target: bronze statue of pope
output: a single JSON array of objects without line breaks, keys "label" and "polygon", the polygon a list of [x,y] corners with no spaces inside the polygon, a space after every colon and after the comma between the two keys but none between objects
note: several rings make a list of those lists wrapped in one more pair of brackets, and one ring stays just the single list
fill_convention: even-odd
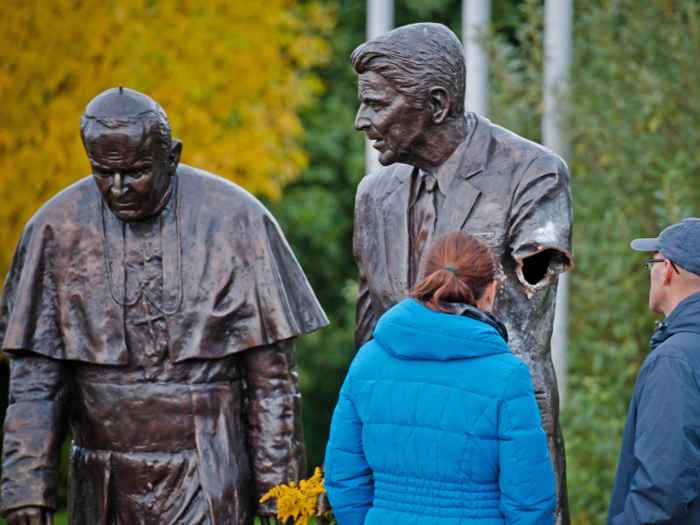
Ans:
[{"label": "bronze statue of pope", "polygon": [[74,436],[70,458],[69,522],[76,525],[119,524],[252,524],[255,516],[274,516],[275,505],[257,503],[270,488],[305,476],[305,460],[293,338],[325,326],[328,321],[273,216],[251,195],[238,186],[212,174],[179,163],[183,143],[171,139],[171,128],[164,110],[148,96],[122,87],[103,92],[86,107],[80,130],[93,173],[56,195],[29,221],[21,237],[0,299],[0,347],[11,359],[11,382],[3,445],[0,511],[10,525],[51,523],[55,509],[60,451],[70,423]]}]

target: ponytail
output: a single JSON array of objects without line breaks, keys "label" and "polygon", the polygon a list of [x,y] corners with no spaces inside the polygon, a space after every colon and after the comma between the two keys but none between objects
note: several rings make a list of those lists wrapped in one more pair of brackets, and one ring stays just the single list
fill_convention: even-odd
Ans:
[{"label": "ponytail", "polygon": [[438,312],[451,313],[452,309],[447,303],[464,303],[474,307],[488,286],[495,278],[495,257],[487,245],[479,239],[464,232],[454,232],[437,238],[430,247],[425,262],[424,277],[411,291],[410,296],[422,304]]}]

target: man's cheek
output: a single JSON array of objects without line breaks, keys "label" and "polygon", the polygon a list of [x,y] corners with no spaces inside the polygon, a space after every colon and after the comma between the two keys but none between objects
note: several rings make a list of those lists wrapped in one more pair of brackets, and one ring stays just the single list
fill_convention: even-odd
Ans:
[{"label": "man's cheek", "polygon": [[149,193],[151,189],[152,183],[150,178],[144,178],[131,182],[131,186],[135,193],[141,196]]},{"label": "man's cheek", "polygon": [[401,143],[402,137],[401,130],[399,126],[394,126],[386,136],[386,141],[387,145],[391,150],[395,152],[399,152],[401,148]]},{"label": "man's cheek", "polygon": [[103,196],[107,196],[109,192],[110,188],[110,186],[109,182],[101,180],[94,178],[95,181],[99,191]]}]

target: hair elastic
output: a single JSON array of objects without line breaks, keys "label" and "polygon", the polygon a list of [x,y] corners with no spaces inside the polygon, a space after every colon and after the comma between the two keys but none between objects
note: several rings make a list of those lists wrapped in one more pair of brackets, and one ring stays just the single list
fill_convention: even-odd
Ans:
[{"label": "hair elastic", "polygon": [[456,269],[452,266],[447,266],[443,267],[443,269],[447,269],[451,270],[456,276]]}]

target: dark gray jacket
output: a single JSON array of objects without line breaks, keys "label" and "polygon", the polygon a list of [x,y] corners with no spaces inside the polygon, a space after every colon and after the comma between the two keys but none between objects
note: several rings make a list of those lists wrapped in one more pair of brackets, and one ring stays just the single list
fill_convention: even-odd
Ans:
[{"label": "dark gray jacket", "polygon": [[653,350],[646,359],[639,373],[629,411],[607,524],[612,525],[643,525],[651,524],[700,525],[700,293],[696,293],[680,303],[652,337],[651,344]]}]

